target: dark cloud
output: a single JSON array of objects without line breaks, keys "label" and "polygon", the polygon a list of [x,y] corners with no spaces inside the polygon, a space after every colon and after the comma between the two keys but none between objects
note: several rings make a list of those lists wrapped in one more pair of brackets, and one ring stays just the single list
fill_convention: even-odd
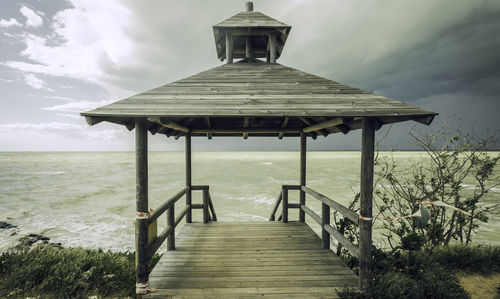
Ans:
[{"label": "dark cloud", "polygon": [[[377,93],[440,113],[431,128],[437,127],[454,115],[465,126],[471,124],[485,134],[500,134],[500,122],[496,121],[495,111],[500,111],[500,37],[500,2],[484,0],[474,1],[399,1],[395,0],[363,2],[359,1],[297,0],[264,1],[254,1],[254,9],[291,25],[292,30],[279,63]],[[125,55],[113,56],[113,51],[100,52],[97,60],[98,72],[88,72],[92,79],[86,80],[86,72],[74,77],[68,72],[67,78],[43,76],[49,87],[64,96],[96,101],[135,94],[194,74],[221,64],[216,57],[212,26],[217,23],[243,10],[244,2],[191,0],[183,1],[146,1],[124,0],[118,3],[127,10],[113,13],[113,3],[94,4],[87,19],[92,21],[92,14],[105,13],[105,18],[99,15],[98,30],[107,30],[105,23],[118,25],[131,45],[115,45],[112,36],[102,36],[103,43],[111,43],[111,50],[128,47]],[[299,140],[255,139],[247,141],[237,138],[214,138],[213,140],[197,139],[195,145],[201,149],[225,150],[234,149],[296,149]],[[59,11],[73,8],[69,1],[26,2],[30,8],[44,12],[44,25],[33,34],[49,37],[47,47],[64,45],[65,40],[58,40],[51,30],[51,19]],[[359,132],[352,132],[347,135],[319,137],[309,148],[319,150],[336,150],[359,149]],[[393,126],[383,145],[406,149],[412,148],[407,132],[417,123],[411,122]],[[23,60],[18,53],[23,50],[22,44],[2,45],[1,60]],[[7,19],[14,17],[20,20],[19,5],[1,3],[0,18]],[[10,80],[17,81],[9,87],[9,98],[16,98],[14,89],[24,96],[26,91],[19,87],[22,76],[19,72],[13,77],[2,77],[4,86]],[[156,136],[151,139],[154,148],[164,149],[165,139]],[[76,50],[87,41],[79,36],[78,47],[67,47]],[[182,149],[182,142],[169,142],[173,148]],[[0,75],[13,74],[0,65]],[[12,37],[2,36],[2,41],[12,41]],[[77,9],[82,9],[82,3],[75,1]],[[61,85],[71,85],[72,89],[62,89]],[[71,20],[71,14],[65,13],[66,21]],[[71,33],[70,37],[78,38],[79,34]],[[78,21],[70,25],[77,29]],[[32,108],[43,109],[43,104]]]}]

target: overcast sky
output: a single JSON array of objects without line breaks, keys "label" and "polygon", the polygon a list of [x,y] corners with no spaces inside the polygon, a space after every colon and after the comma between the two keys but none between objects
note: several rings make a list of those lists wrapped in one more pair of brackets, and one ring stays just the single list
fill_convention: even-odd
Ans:
[{"label": "overcast sky", "polygon": [[[122,126],[102,123],[89,128],[79,113],[218,66],[212,29],[213,25],[243,10],[245,1],[213,1],[59,0],[0,1],[0,151],[77,150],[133,150],[134,136]],[[440,113],[431,127],[439,127],[453,116],[466,130],[472,126],[478,134],[500,135],[500,1],[438,0],[421,1],[381,0],[377,1],[327,0],[254,1],[254,9],[293,26],[279,63]],[[215,138],[209,141],[204,138],[195,138],[192,150],[228,150],[232,149],[297,150],[298,138],[279,140],[275,138]],[[360,134],[357,130],[346,135],[338,134],[310,142],[309,149],[359,150]],[[417,123],[410,122],[392,126],[384,144],[403,149],[411,148],[408,132]],[[180,150],[184,143],[163,136],[150,137],[150,149],[155,150]]]}]

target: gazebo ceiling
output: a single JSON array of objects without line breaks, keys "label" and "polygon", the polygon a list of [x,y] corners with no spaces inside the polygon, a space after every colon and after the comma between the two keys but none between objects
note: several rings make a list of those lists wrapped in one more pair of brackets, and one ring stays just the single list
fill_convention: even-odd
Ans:
[{"label": "gazebo ceiling", "polygon": [[376,118],[379,127],[384,124],[412,120],[429,125],[437,113],[432,112],[311,74],[278,64],[265,63],[250,57],[237,63],[228,63],[192,76],[90,111],[82,113],[90,125],[105,121],[126,125],[129,130],[134,129],[134,119],[138,117],[148,118],[148,129],[152,134],[160,133],[170,136],[181,136],[187,132],[194,136],[255,136],[298,136],[303,132],[313,137],[340,132],[344,133],[361,128],[363,118],[367,117]]}]

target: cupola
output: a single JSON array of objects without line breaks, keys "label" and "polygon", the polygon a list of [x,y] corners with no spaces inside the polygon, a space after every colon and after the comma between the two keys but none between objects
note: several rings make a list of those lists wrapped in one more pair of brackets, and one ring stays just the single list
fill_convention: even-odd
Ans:
[{"label": "cupola", "polygon": [[214,35],[216,46],[217,56],[222,61],[226,59],[227,63],[232,63],[234,59],[245,59],[249,62],[253,62],[257,58],[265,58],[268,63],[276,63],[276,60],[280,57],[291,28],[290,26],[278,21],[259,12],[253,11],[253,2],[248,2],[245,4],[246,10],[235,15],[213,26]]}]

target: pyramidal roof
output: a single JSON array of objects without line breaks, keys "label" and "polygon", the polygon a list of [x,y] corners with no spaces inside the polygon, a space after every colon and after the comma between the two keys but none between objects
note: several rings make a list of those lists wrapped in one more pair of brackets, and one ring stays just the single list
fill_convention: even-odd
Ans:
[{"label": "pyramidal roof", "polygon": [[222,61],[226,58],[226,35],[230,35],[233,40],[234,54],[234,58],[245,58],[246,37],[251,37],[252,48],[254,52],[253,55],[256,58],[263,58],[268,56],[269,48],[269,35],[275,35],[276,39],[276,54],[279,59],[291,29],[290,26],[259,12],[253,11],[253,4],[250,2],[246,2],[246,12],[241,12],[213,26],[213,30],[218,58]]},{"label": "pyramidal roof", "polygon": [[248,11],[246,12],[241,12],[213,26],[217,28],[232,28],[236,27],[257,28],[277,28],[290,29],[290,26],[281,22],[262,13],[253,11]]},{"label": "pyramidal roof", "polygon": [[[374,118],[378,126],[410,120],[426,124],[431,123],[436,113],[395,100],[279,64],[275,62],[264,62],[254,56],[245,58],[235,63],[230,62],[178,81],[166,84],[156,88],[96,109],[81,113],[90,125],[105,121],[124,125],[131,131],[134,127],[136,117],[148,119],[147,128],[153,134],[159,133],[178,137],[189,132],[193,136],[256,136],[298,136],[303,133],[314,138],[340,132],[344,133],[361,128],[364,118]],[[251,11],[239,14],[214,26],[214,34],[221,28],[238,28],[242,24],[253,30],[261,24],[273,24],[274,28],[265,25],[265,30],[279,30],[283,36],[290,27],[280,22],[259,13]],[[253,56],[269,42],[265,37],[276,32],[260,31],[260,26],[246,37],[246,46],[248,50],[249,36],[253,37]],[[234,49],[234,57],[238,58],[238,52],[242,48],[233,39],[234,45],[225,50]],[[273,47],[279,48],[278,38]],[[232,34],[244,34],[232,30]]]}]

